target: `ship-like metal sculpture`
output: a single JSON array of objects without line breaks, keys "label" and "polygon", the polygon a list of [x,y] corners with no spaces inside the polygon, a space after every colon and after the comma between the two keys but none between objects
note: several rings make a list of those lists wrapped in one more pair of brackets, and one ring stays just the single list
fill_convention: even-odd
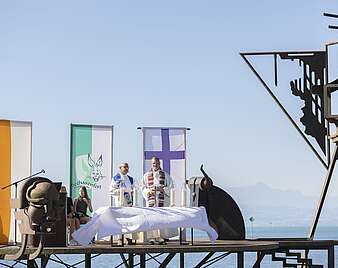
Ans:
[{"label": "ship-like metal sculpture", "polygon": [[[333,102],[332,95],[338,92],[338,77],[329,80],[329,51],[332,46],[338,45],[338,42],[326,43],[324,50],[304,51],[285,51],[263,52],[244,52],[239,53],[255,75],[301,136],[327,170],[321,194],[313,221],[309,231],[308,238],[313,239],[321,213],[335,166],[338,158],[338,153],[337,149],[338,143],[338,115],[332,114],[332,106],[338,104]],[[289,89],[292,94],[303,101],[303,105],[301,109],[303,116],[300,118],[301,128],[290,114],[268,84],[254,67],[251,59],[256,57],[269,56],[273,57],[274,65],[274,84],[278,88],[278,61],[287,61],[298,62],[302,75],[291,79],[289,85]],[[326,16],[338,18],[338,15],[325,13],[323,14]],[[309,137],[313,137],[317,145],[313,145]],[[329,28],[336,29],[335,26],[330,25]],[[337,129],[331,133],[333,128]],[[320,150],[316,149],[318,146]]]}]

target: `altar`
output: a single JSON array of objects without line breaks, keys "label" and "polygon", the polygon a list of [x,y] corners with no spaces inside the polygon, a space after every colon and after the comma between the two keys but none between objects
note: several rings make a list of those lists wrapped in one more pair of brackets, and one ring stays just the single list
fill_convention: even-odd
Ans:
[{"label": "altar", "polygon": [[210,240],[213,242],[217,239],[217,233],[209,224],[207,214],[204,207],[151,207],[101,207],[95,211],[93,217],[90,222],[89,222],[73,233],[73,239],[82,245],[88,245],[95,235],[97,240],[99,240],[110,236],[127,234],[139,232],[144,232],[161,229],[188,228],[198,229],[204,231],[208,234]]}]

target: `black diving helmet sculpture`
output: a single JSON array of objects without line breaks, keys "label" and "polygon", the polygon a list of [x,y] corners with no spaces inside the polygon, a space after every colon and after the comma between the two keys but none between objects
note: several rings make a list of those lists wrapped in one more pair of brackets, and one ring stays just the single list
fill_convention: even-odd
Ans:
[{"label": "black diving helmet sculpture", "polygon": [[188,180],[188,184],[190,191],[190,206],[205,206],[208,217],[209,223],[218,233],[218,240],[238,240],[245,239],[245,226],[243,217],[239,207],[231,196],[223,190],[213,184],[213,182],[203,169],[203,164],[200,169],[204,177],[193,177]]},{"label": "black diving helmet sculpture", "polygon": [[[19,197],[17,201],[18,205],[16,207],[15,217],[19,222],[19,230],[22,236],[21,246],[18,252],[13,255],[6,255],[4,259],[11,260],[17,260],[23,258],[27,246],[32,246],[37,247],[36,251],[26,257],[30,260],[34,259],[39,256],[44,246],[46,245],[50,246],[47,236],[54,235],[65,229],[65,220],[57,229],[57,222],[65,218],[65,194],[59,193],[58,188],[61,187],[61,183],[54,183],[49,179],[41,177],[33,177],[25,181],[19,193]],[[63,224],[63,228],[59,229]]]}]

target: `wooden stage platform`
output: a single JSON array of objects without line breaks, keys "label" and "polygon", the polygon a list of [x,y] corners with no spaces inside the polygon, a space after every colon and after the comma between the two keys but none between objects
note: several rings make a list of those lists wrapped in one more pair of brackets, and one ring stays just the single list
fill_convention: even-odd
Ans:
[{"label": "wooden stage platform", "polygon": [[[291,250],[322,250],[327,251],[327,267],[334,268],[334,246],[338,245],[338,241],[330,240],[283,239],[270,239],[264,240],[259,239],[257,240],[234,240],[218,241],[213,244],[206,241],[200,241],[194,240],[193,245],[186,243],[181,245],[179,242],[170,242],[166,245],[151,245],[147,244],[129,245],[120,246],[107,244],[94,244],[86,246],[50,247],[45,247],[42,252],[41,257],[41,267],[47,267],[47,263],[52,259],[52,256],[60,254],[72,254],[81,255],[84,257],[83,261],[76,264],[70,264],[59,262],[65,267],[78,267],[77,265],[84,263],[86,268],[91,268],[91,258],[104,254],[118,254],[121,258],[121,264],[129,268],[138,266],[142,268],[146,267],[147,261],[151,259],[146,257],[152,254],[162,254],[167,255],[159,265],[159,267],[166,267],[177,253],[180,257],[180,267],[184,268],[184,258],[187,253],[204,253],[208,254],[194,267],[205,267],[212,261],[218,261],[231,254],[237,254],[237,268],[244,268],[244,254],[247,252],[257,252],[257,259],[252,267],[259,268],[262,260],[265,256],[270,255],[281,263],[281,267],[298,267],[296,266],[284,266],[287,261],[291,259],[290,254],[294,257],[298,257],[299,262],[304,261],[300,254],[291,253]],[[2,260],[6,254],[13,254],[18,250],[18,246],[8,246],[0,245],[0,268],[2,264]],[[39,267],[34,261],[26,261],[27,267]],[[285,253],[285,261],[274,255],[277,253]],[[32,253],[35,248],[27,248],[26,254]],[[134,258],[138,256],[141,260],[136,265]],[[221,253],[223,257],[215,257],[215,253]],[[306,266],[309,267],[325,267],[321,265],[316,266]],[[3,267],[12,267],[7,265]],[[125,258],[124,254],[128,255]]]}]

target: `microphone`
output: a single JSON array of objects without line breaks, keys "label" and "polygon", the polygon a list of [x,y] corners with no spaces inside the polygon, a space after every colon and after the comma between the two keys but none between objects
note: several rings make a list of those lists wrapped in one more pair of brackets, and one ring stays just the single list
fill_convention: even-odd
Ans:
[{"label": "microphone", "polygon": [[17,181],[5,186],[0,189],[3,190],[13,185],[16,185],[21,182],[28,179],[36,176],[42,173],[45,173],[45,171],[43,168],[41,171],[31,175],[27,177],[21,179]]}]

